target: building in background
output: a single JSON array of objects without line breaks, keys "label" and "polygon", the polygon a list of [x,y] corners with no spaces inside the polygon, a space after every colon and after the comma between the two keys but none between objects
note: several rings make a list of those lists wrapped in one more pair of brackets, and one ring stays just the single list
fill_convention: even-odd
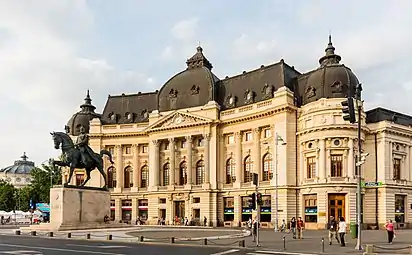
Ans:
[{"label": "building in background", "polygon": [[25,186],[31,183],[31,172],[34,167],[35,169],[35,165],[33,161],[28,161],[28,156],[27,158],[26,153],[25,153],[21,156],[21,160],[16,160],[13,165],[0,169],[0,179],[1,179],[11,184],[17,188],[20,188]]},{"label": "building in background", "polygon": [[[207,219],[210,225],[239,226],[251,217],[248,201],[255,188],[251,183],[251,173],[259,173],[259,189],[263,196],[261,220],[264,226],[272,227],[275,220],[275,200],[279,202],[279,222],[298,216],[305,220],[307,228],[324,228],[329,216],[343,216],[349,223],[356,220],[356,187],[355,156],[357,152],[357,137],[356,126],[343,121],[340,102],[360,83],[354,73],[342,63],[329,37],[328,45],[316,68],[304,74],[282,61],[231,77],[219,78],[212,73],[212,65],[205,56],[201,47],[186,62],[186,69],[170,78],[158,91],[125,95],[109,96],[101,115],[95,113],[88,93],[80,112],[69,121],[67,131],[75,138],[82,124],[90,134],[90,145],[96,151],[107,148],[114,156],[115,164],[105,163],[112,200],[112,215],[116,220],[133,221],[139,218],[155,225],[163,217],[168,224],[173,224],[175,218]],[[384,224],[387,219],[394,219],[404,228],[412,221],[412,117],[384,109],[380,108],[362,112],[362,141],[364,150],[370,153],[363,168],[364,182],[375,183],[379,186],[363,188],[363,223],[369,227]],[[103,185],[103,181],[96,170],[92,177],[91,186]],[[79,170],[72,182],[81,183],[83,176]]]}]

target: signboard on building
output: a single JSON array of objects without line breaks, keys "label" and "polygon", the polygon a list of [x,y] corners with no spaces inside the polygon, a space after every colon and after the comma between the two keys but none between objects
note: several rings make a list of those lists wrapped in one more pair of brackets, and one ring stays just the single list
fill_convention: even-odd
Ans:
[{"label": "signboard on building", "polygon": [[369,188],[378,187],[383,185],[382,182],[362,182],[362,187]]}]

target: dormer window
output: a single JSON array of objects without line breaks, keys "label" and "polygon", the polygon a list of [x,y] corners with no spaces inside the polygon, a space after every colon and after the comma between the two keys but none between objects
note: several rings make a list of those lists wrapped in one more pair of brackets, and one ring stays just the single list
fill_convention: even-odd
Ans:
[{"label": "dormer window", "polygon": [[229,95],[226,100],[227,100],[227,102],[228,106],[232,107],[235,106],[236,102],[236,97],[232,95]]},{"label": "dormer window", "polygon": [[245,102],[246,103],[253,103],[254,99],[254,92],[248,89],[245,92],[244,96]]},{"label": "dormer window", "polygon": [[115,121],[116,121],[116,114],[115,113],[111,113],[109,116],[110,120]]}]

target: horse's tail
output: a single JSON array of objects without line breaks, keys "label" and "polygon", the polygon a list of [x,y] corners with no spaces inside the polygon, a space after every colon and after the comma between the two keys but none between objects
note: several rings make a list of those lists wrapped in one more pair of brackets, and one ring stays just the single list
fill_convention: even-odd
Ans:
[{"label": "horse's tail", "polygon": [[114,163],[112,159],[112,156],[110,152],[111,151],[105,150],[104,149],[100,151],[100,156],[103,157],[105,155],[109,157],[109,160],[111,164],[115,164]]}]

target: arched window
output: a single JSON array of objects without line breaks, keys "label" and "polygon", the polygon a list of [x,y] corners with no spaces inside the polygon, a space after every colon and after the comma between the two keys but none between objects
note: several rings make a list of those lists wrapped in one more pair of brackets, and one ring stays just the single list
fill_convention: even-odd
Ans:
[{"label": "arched window", "polygon": [[141,183],[140,187],[143,188],[144,188],[148,187],[149,181],[149,169],[147,165],[144,165],[141,169]]},{"label": "arched window", "polygon": [[204,183],[204,179],[205,169],[204,162],[203,160],[199,160],[196,164],[196,185],[199,185]]},{"label": "arched window", "polygon": [[179,185],[183,185],[187,184],[187,165],[186,161],[182,161],[184,162],[181,162],[179,169]]},{"label": "arched window", "polygon": [[113,167],[109,167],[107,171],[107,182],[108,188],[112,188],[116,187],[116,169]]},{"label": "arched window", "polygon": [[124,188],[130,188],[132,185],[131,180],[133,179],[132,177],[133,171],[131,166],[129,166],[124,169]]},{"label": "arched window", "polygon": [[263,158],[263,181],[270,181],[273,177],[273,163],[272,156],[270,153],[266,153]]},{"label": "arched window", "polygon": [[252,181],[253,163],[251,156],[247,156],[244,161],[244,181],[245,183],[250,182]]},{"label": "arched window", "polygon": [[236,178],[235,172],[236,168],[235,161],[234,162],[233,158],[229,158],[226,162],[226,184],[229,184],[235,182]]},{"label": "arched window", "polygon": [[169,185],[169,179],[170,165],[171,164],[167,163],[165,165],[164,163],[162,177],[163,183],[162,181],[163,186],[165,186]]}]

